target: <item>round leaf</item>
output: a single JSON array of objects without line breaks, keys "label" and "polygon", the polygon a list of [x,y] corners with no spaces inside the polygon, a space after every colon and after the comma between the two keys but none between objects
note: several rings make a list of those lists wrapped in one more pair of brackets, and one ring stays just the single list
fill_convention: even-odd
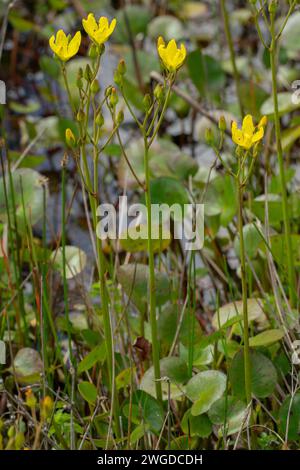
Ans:
[{"label": "round leaf", "polygon": [[300,436],[300,392],[298,392],[293,396],[287,396],[282,405],[279,412],[280,424],[280,429],[284,437],[286,435],[287,427],[288,425],[288,440],[299,440]]},{"label": "round leaf", "polygon": [[191,437],[199,437],[206,438],[211,434],[212,430],[212,426],[210,421],[207,415],[205,414],[198,416],[193,416],[190,408],[184,415],[181,422],[181,427],[183,432]]},{"label": "round leaf", "polygon": [[249,339],[249,343],[250,347],[257,347],[268,346],[272,344],[281,340],[284,336],[284,332],[280,329],[270,329],[272,330],[267,330]]},{"label": "round leaf", "polygon": [[226,376],[224,373],[214,370],[210,370],[208,371],[200,372],[190,379],[186,387],[186,393],[189,399],[194,402],[191,411],[192,415],[196,416],[207,412],[215,401],[219,399],[223,394],[226,388]]},{"label": "round leaf", "polygon": [[[176,399],[182,396],[183,392],[183,385],[188,379],[188,372],[186,364],[181,358],[177,357],[165,357],[160,362],[160,373],[162,378],[165,377],[169,379],[170,383],[170,394],[172,399]],[[147,370],[142,379],[140,387],[142,391],[143,390],[153,396],[156,397],[155,383],[154,368],[152,367]],[[163,397],[164,401],[168,399],[168,385],[166,381],[162,381]]]},{"label": "round leaf", "polygon": [[[228,322],[229,320],[233,320],[236,318],[236,322],[242,321],[243,308],[243,304],[241,300],[224,305],[213,316],[212,324],[215,329],[218,329]],[[257,298],[247,299],[248,313],[249,321],[257,321],[261,322],[265,320],[265,315],[262,308],[263,304],[262,299]]]},{"label": "round leaf", "polygon": [[220,432],[223,436],[225,429],[226,431],[226,435],[230,435],[238,432],[243,425],[246,424],[246,420],[245,420],[247,409],[246,405],[241,401],[234,397],[222,397],[213,404],[208,413],[211,422],[217,425],[222,425]]},{"label": "round leaf", "polygon": [[[27,168],[16,169],[12,174],[12,181],[13,189],[10,184],[10,180],[6,174],[5,179],[8,204],[12,224],[14,221],[13,212],[15,213],[17,221],[18,229],[22,231],[25,230],[26,224],[34,224],[43,216],[43,190],[42,177],[37,171]],[[4,180],[2,176],[0,179],[0,221],[7,222],[7,214]],[[13,193],[14,195],[15,209],[13,205]]]},{"label": "round leaf", "polygon": [[[85,252],[79,248],[74,246],[70,246],[66,245],[65,247],[66,267],[66,278],[70,279],[82,272],[86,265],[87,259]],[[55,268],[59,270],[62,276],[63,274],[63,252],[61,247],[52,253],[51,258],[54,262]]]},{"label": "round leaf", "polygon": [[[271,395],[275,388],[277,381],[277,372],[272,362],[264,355],[254,350],[250,352],[251,374],[251,379],[252,393],[260,398],[265,398]],[[242,399],[246,398],[245,397],[244,361],[244,354],[242,349],[234,357],[229,371],[229,375],[234,395]]]},{"label": "round leaf", "polygon": [[[149,267],[142,264],[128,264],[119,267],[117,274],[118,280],[122,286],[126,294],[140,311],[144,312],[147,309],[149,296],[148,293]],[[156,271],[155,273],[156,291],[155,289],[157,306],[161,306],[169,300],[170,294],[170,283],[168,277],[165,273]]]},{"label": "round leaf", "polygon": [[36,350],[27,347],[18,351],[14,359],[14,369],[16,376],[17,380],[21,383],[28,384],[38,382],[40,379],[40,375],[43,370],[43,364],[40,355]]}]

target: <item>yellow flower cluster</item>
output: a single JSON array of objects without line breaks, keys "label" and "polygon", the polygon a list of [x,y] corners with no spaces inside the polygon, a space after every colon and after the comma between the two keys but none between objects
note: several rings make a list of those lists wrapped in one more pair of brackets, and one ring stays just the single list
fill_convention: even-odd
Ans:
[{"label": "yellow flower cluster", "polygon": [[242,125],[242,129],[238,128],[237,122],[232,122],[232,138],[233,142],[239,146],[248,150],[252,147],[257,143],[263,139],[264,135],[264,129],[267,123],[267,119],[265,115],[260,121],[256,127],[254,125],[252,116],[248,114],[244,117]]},{"label": "yellow flower cluster", "polygon": [[[49,41],[50,47],[54,53],[61,61],[65,62],[67,61],[77,54],[81,43],[81,32],[78,30],[72,39],[71,36],[66,36],[63,30],[59,30],[56,35],[52,35]],[[100,17],[98,24],[94,16],[91,12],[87,18],[82,20],[83,27],[92,41],[98,45],[100,45],[106,42],[114,30],[116,25],[116,19],[113,19],[110,24],[106,17]]]},{"label": "yellow flower cluster", "polygon": [[[76,32],[73,38],[65,34],[63,30],[59,30],[56,35],[52,35],[49,41],[50,47],[54,53],[62,62],[66,62],[78,53],[81,42],[81,35],[80,31]],[[173,39],[166,45],[162,37],[158,37],[157,48],[159,56],[165,69],[171,73],[175,72],[182,66],[186,56],[186,49],[183,43],[178,49],[175,39]],[[115,17],[109,24],[108,18],[103,16],[99,18],[98,23],[96,20],[94,14],[90,13],[87,18],[82,20],[83,28],[94,43],[99,46],[105,43],[109,38],[113,32],[116,26],[116,21]]]}]

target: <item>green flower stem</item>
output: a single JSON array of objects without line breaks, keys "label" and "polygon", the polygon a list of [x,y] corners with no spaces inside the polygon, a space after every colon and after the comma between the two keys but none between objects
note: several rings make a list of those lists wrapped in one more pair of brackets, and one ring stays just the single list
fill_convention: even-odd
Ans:
[{"label": "green flower stem", "polygon": [[153,249],[151,229],[152,224],[151,209],[151,196],[150,179],[149,156],[149,150],[157,134],[165,114],[170,95],[172,83],[171,79],[167,93],[158,122],[152,136],[148,141],[148,131],[145,126],[142,128],[144,141],[144,157],[145,179],[145,198],[147,210],[147,225],[148,245],[149,267],[149,283],[150,305],[149,304],[152,348],[154,371],[157,401],[162,401],[162,392],[160,370],[160,357],[159,344],[157,334],[156,305],[155,286],[154,254]]},{"label": "green flower stem", "polygon": [[66,71],[66,67],[64,62],[61,63],[62,69],[62,73],[66,90],[67,92],[69,101],[74,118],[76,114],[76,112],[75,107],[73,101],[69,85]]},{"label": "green flower stem", "polygon": [[61,191],[62,203],[61,228],[61,236],[62,254],[63,276],[63,288],[64,302],[65,316],[67,324],[68,345],[69,349],[70,359],[71,364],[74,366],[74,361],[72,348],[71,331],[71,325],[69,315],[68,289],[66,273],[67,264],[65,248],[66,244],[66,167],[67,159],[65,156],[62,162],[62,187]]},{"label": "green flower stem", "polygon": [[166,111],[170,96],[173,82],[174,82],[175,77],[172,79],[170,79],[170,82],[165,100],[163,106],[160,117],[159,118],[155,129],[148,143],[148,148],[150,148],[159,130],[161,125]]},{"label": "green flower stem", "polygon": [[145,197],[147,209],[147,225],[148,245],[149,267],[149,283],[150,305],[150,320],[152,344],[152,350],[154,370],[156,393],[157,400],[161,402],[162,400],[162,390],[160,378],[160,357],[159,344],[157,334],[156,305],[155,280],[154,261],[154,257],[152,240],[151,229],[152,224],[151,213],[151,203],[150,180],[149,157],[149,149],[146,135],[144,138],[144,155],[145,177],[146,190],[145,191]]},{"label": "green flower stem", "polygon": [[276,143],[279,167],[279,172],[281,188],[283,217],[284,221],[284,232],[287,255],[288,282],[289,286],[289,293],[290,301],[292,306],[296,305],[296,279],[294,265],[290,227],[289,213],[285,173],[283,158],[283,153],[281,141],[281,133],[280,120],[278,106],[277,86],[276,65],[277,43],[275,29],[275,14],[270,12],[271,24],[271,39],[272,37],[271,45],[269,49],[272,75],[272,91],[274,107],[274,116],[276,139]]},{"label": "green flower stem", "polygon": [[244,364],[245,386],[247,405],[251,402],[252,397],[251,384],[251,366],[250,359],[249,336],[248,308],[247,303],[247,291],[246,268],[246,262],[244,241],[243,230],[243,223],[242,212],[243,204],[244,186],[239,175],[236,178],[237,185],[238,203],[238,226],[240,245],[241,276],[242,284],[242,292],[243,314],[243,320],[244,326],[243,330],[244,334]]},{"label": "green flower stem", "polygon": [[224,27],[230,54],[231,65],[232,65],[234,79],[236,88],[236,92],[238,100],[240,112],[241,116],[245,115],[244,114],[243,106],[241,96],[240,82],[240,78],[236,63],[235,57],[235,53],[233,43],[229,22],[228,14],[225,3],[225,0],[220,0],[222,13],[224,22]]},{"label": "green flower stem", "polygon": [[[117,394],[112,391],[116,390],[113,381],[113,370],[114,366],[113,349],[113,341],[111,321],[109,309],[109,301],[106,287],[105,266],[105,258],[103,252],[101,240],[96,235],[97,267],[100,284],[100,295],[102,304],[103,320],[104,334],[107,354],[107,358],[109,389],[113,398],[112,402],[112,406],[115,419],[115,428],[117,436],[120,436],[119,417],[119,410]],[[94,229],[96,232],[97,222],[97,189],[95,186],[96,180],[94,177],[94,187],[93,185],[88,165],[85,144],[83,144],[81,150],[81,154],[83,162],[83,169],[86,182],[88,189],[88,193],[91,210]],[[97,166],[94,165],[94,169],[97,175]]]}]

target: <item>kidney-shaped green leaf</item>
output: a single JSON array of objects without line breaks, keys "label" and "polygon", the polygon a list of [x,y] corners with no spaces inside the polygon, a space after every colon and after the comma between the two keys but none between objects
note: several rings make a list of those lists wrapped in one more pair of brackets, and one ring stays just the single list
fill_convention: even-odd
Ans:
[{"label": "kidney-shaped green leaf", "polygon": [[208,370],[197,374],[191,378],[186,387],[186,393],[189,399],[194,402],[191,411],[192,415],[196,416],[207,412],[215,401],[219,399],[223,394],[226,388],[226,376],[224,373],[214,370]]}]

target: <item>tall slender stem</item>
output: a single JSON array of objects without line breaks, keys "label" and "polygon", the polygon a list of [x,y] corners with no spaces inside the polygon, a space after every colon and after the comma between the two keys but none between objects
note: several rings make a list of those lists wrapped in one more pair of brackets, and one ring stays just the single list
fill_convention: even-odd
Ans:
[{"label": "tall slender stem", "polygon": [[277,85],[276,66],[277,42],[275,30],[275,14],[270,12],[271,24],[271,37],[272,37],[270,49],[269,48],[272,76],[272,90],[274,109],[274,118],[276,138],[277,155],[278,157],[280,182],[281,188],[282,204],[284,227],[284,232],[287,255],[288,282],[289,286],[289,295],[292,306],[296,305],[296,281],[292,248],[292,244],[290,228],[289,212],[286,186],[286,182],[283,158],[283,153],[281,141],[281,133],[280,120],[278,106]]},{"label": "tall slender stem", "polygon": [[66,193],[66,169],[67,159],[65,156],[62,162],[62,187],[61,191],[62,195],[62,204],[61,211],[62,209],[61,222],[61,234],[62,256],[63,278],[63,285],[64,305],[65,315],[67,326],[68,341],[70,360],[71,364],[74,365],[74,361],[72,348],[71,331],[71,327],[69,315],[68,287],[67,280],[66,271],[67,267],[66,252]]},{"label": "tall slender stem", "polygon": [[160,377],[160,366],[159,357],[160,359],[159,344],[157,334],[156,305],[155,282],[154,259],[151,231],[152,220],[151,215],[151,203],[150,180],[149,157],[147,136],[145,134],[144,139],[144,155],[145,177],[145,182],[146,186],[145,193],[145,197],[147,209],[147,227],[148,245],[149,267],[149,286],[150,308],[150,321],[152,341],[152,350],[154,369],[156,395],[158,400],[162,402],[162,391]]},{"label": "tall slender stem", "polygon": [[239,175],[236,179],[237,183],[238,205],[238,226],[240,245],[241,276],[242,284],[242,301],[243,305],[244,341],[244,366],[245,384],[245,388],[247,404],[251,402],[252,397],[251,386],[251,366],[250,359],[249,336],[248,308],[247,303],[247,291],[246,268],[246,262],[244,241],[243,230],[243,221],[242,214],[243,200],[244,188]]}]

